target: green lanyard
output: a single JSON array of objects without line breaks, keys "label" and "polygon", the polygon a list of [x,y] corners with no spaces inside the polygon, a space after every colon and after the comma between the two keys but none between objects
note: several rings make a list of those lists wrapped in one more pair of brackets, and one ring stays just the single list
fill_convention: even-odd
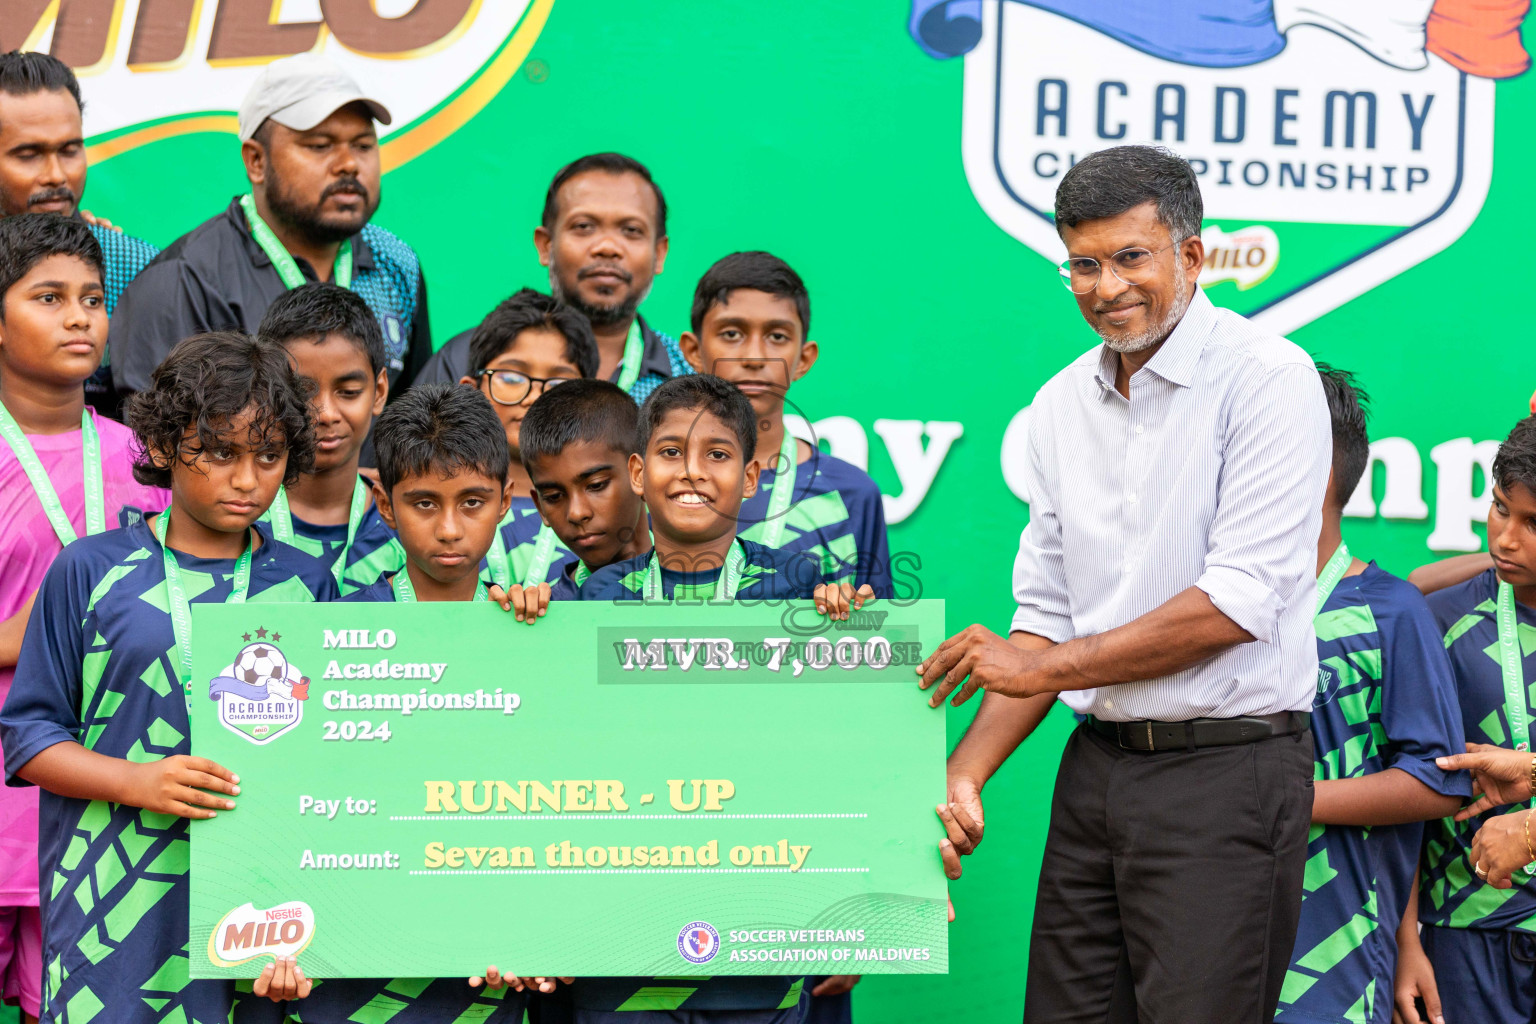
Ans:
[{"label": "green lanyard", "polygon": [[[403,568],[392,577],[392,588],[396,601],[402,603],[411,603],[419,601],[407,569]],[[477,586],[473,600],[477,602],[488,599],[488,589],[483,581],[477,581]]]},{"label": "green lanyard", "polygon": [[1324,567],[1317,580],[1317,594],[1316,613],[1320,614],[1325,604],[1351,564],[1353,559],[1345,543],[1341,542]]},{"label": "green lanyard", "polygon": [[[154,534],[161,545],[169,608],[175,644],[179,655],[180,676],[189,706],[192,694],[191,649],[191,623],[189,603],[175,556],[165,541],[171,511],[167,509],[156,518]],[[248,594],[251,574],[252,556],[252,545],[248,530],[247,545],[235,565],[232,593],[224,602],[230,604],[243,604]]]},{"label": "green lanyard", "polygon": [[787,516],[796,484],[798,447],[796,439],[786,427],[777,463],[766,515],[758,541],[768,548],[780,547],[786,524]]},{"label": "green lanyard", "polygon": [[638,380],[644,347],[644,343],[638,315],[632,321],[628,333],[616,383],[618,387],[628,393]]},{"label": "green lanyard", "polygon": [[1513,748],[1518,751],[1530,751],[1528,699],[1523,672],[1520,647],[1517,637],[1517,622],[1513,586],[1502,581],[1499,585],[1496,617],[1499,651],[1505,695],[1505,706]]},{"label": "green lanyard", "polygon": [[[249,193],[240,197],[239,203],[246,216],[252,236],[267,256],[286,287],[291,290],[304,285],[306,280],[296,261],[257,212],[253,196]],[[341,246],[335,259],[332,278],[334,283],[343,288],[350,288],[353,272],[353,258],[351,242],[347,239]]]},{"label": "green lanyard", "polygon": [[[0,432],[12,450],[34,490],[56,535],[64,546],[77,540],[77,535],[47,474],[25,434],[4,405],[0,403]],[[86,530],[88,535],[105,532],[105,505],[99,437],[89,410],[82,412],[81,430],[84,459],[83,483],[84,487]]]},{"label": "green lanyard", "polygon": [[[722,602],[733,602],[739,589],[745,563],[745,552],[739,540],[734,542],[726,556],[719,580],[719,588],[715,596]],[[645,602],[663,602],[662,572],[657,554],[653,551],[645,572],[643,584],[642,597]]]},{"label": "green lanyard", "polygon": [[[542,525],[536,538],[533,556],[521,584],[526,588],[545,581],[555,556],[555,549],[558,539],[550,527]],[[511,582],[511,566],[501,529],[515,517],[515,511],[509,510],[508,516],[498,525],[487,558],[493,582],[506,590]]]},{"label": "green lanyard", "polygon": [[[331,570],[338,586],[341,587],[349,553],[367,508],[369,490],[360,477],[355,483],[349,511],[348,526],[345,545],[335,558]],[[280,488],[271,506],[261,518],[271,522],[274,539],[291,545],[295,537],[292,516],[285,488]]]}]

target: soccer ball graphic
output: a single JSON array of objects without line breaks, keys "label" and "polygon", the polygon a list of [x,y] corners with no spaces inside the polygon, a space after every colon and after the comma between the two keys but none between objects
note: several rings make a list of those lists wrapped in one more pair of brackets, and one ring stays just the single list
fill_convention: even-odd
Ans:
[{"label": "soccer ball graphic", "polygon": [[250,685],[259,685],[273,681],[281,683],[286,681],[288,669],[287,661],[280,651],[270,644],[258,642],[248,645],[241,650],[233,666],[234,677]]}]

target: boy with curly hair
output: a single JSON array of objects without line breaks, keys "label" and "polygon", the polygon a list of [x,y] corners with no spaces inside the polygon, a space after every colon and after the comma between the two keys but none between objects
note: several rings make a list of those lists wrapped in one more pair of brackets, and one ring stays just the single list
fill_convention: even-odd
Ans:
[{"label": "boy with curly hair", "polygon": [[[288,602],[333,599],[338,591],[327,565],[272,538],[257,521],[283,485],[309,467],[315,453],[307,387],[279,345],[225,332],[181,341],[156,371],[150,388],[133,396],[126,411],[135,436],[135,477],[143,484],[171,490],[168,509],[122,529],[83,538],[65,548],[44,579],[24,639],[12,689],[0,715],[7,784],[39,786],[44,980],[40,1021],[89,1018],[101,1024],[148,1024],[172,1017],[202,1024],[246,1019],[261,1005],[228,982],[188,978],[188,819],[204,819],[233,808],[240,777],[230,768],[189,755],[190,603]],[[308,994],[309,985],[291,959],[268,965],[250,992],[275,1001]]]}]

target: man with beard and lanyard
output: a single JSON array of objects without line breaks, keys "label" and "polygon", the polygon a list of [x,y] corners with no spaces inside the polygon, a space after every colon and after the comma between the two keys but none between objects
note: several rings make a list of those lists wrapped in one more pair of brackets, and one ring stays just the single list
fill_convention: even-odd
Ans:
[{"label": "man with beard and lanyard", "polygon": [[109,350],[115,384],[123,393],[145,389],[155,368],[177,341],[197,333],[233,329],[255,334],[270,302],[285,291],[313,281],[332,281],[361,295],[379,321],[384,337],[391,394],[403,390],[431,353],[425,285],[416,253],[395,235],[370,222],[380,200],[381,165],[375,121],[389,125],[392,117],[381,103],[364,95],[355,81],[328,60],[316,54],[302,54],[272,62],[258,77],[238,110],[241,152],[252,191],[234,198],[224,211],[171,244],[128,288],[109,327]]},{"label": "man with beard and lanyard", "polygon": [[[636,312],[664,265],[668,249],[665,198],[645,166],[632,158],[614,152],[587,155],[564,166],[548,187],[540,226],[533,233],[541,265],[548,267],[551,295],[588,316],[600,354],[598,377],[617,383],[640,404],[662,380],[692,372],[674,338],[654,329]],[[423,382],[457,381],[469,371],[471,329],[451,339],[433,356],[416,379]]]},{"label": "man with beard and lanyard", "polygon": [[1201,195],[1191,165],[1165,150],[1129,145],[1089,154],[1064,175],[1055,196],[1055,222],[1067,253],[1059,274],[1101,342],[1048,381],[1033,400],[1027,449],[1031,503],[1012,576],[1017,609],[1008,639],[975,624],[941,644],[917,669],[935,707],[953,691],[956,705],[985,688],[982,706],[950,758],[940,854],[951,879],[982,836],[981,788],[1059,699],[1085,718],[1070,735],[1060,760],[1029,948],[1024,1021],[1272,1021],[1297,933],[1313,801],[1310,713],[1316,690],[1316,552],[1332,445],[1329,413],[1314,363],[1301,348],[1210,302],[1196,283],[1204,261]]},{"label": "man with beard and lanyard", "polygon": [[[11,51],[0,55],[0,218],[31,212],[52,212],[85,220],[101,248],[104,264],[104,307],[109,318],[126,286],[161,251],[152,244],[126,234],[80,210],[87,179],[87,160],[83,134],[83,104],[78,80],[70,67],[47,53]],[[120,404],[112,384],[109,362],[105,361],[85,384],[86,402],[104,415],[117,419]]]}]

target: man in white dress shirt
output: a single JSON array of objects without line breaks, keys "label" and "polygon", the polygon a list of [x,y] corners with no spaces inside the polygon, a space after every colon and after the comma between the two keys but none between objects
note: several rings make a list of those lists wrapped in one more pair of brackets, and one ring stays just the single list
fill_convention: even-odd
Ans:
[{"label": "man in white dress shirt", "polygon": [[1316,546],[1331,450],[1329,415],[1313,362],[1300,348],[1211,303],[1195,284],[1203,262],[1201,196],[1190,165],[1162,149],[1120,146],[1090,155],[1065,174],[1056,194],[1056,224],[1069,253],[1060,276],[1102,342],[1049,380],[1034,399],[1029,440],[1032,503],[1013,574],[1017,608],[1007,640],[976,624],[948,640],[918,668],[935,706],[952,693],[955,705],[986,689],[977,717],[951,756],[942,855],[951,878],[982,835],[981,787],[1059,699],[1087,718],[1069,737],[1058,771],[1031,941],[1024,1021],[1208,1024],[1272,1020],[1294,942],[1312,805],[1311,709],[1318,675],[1313,628]]}]

